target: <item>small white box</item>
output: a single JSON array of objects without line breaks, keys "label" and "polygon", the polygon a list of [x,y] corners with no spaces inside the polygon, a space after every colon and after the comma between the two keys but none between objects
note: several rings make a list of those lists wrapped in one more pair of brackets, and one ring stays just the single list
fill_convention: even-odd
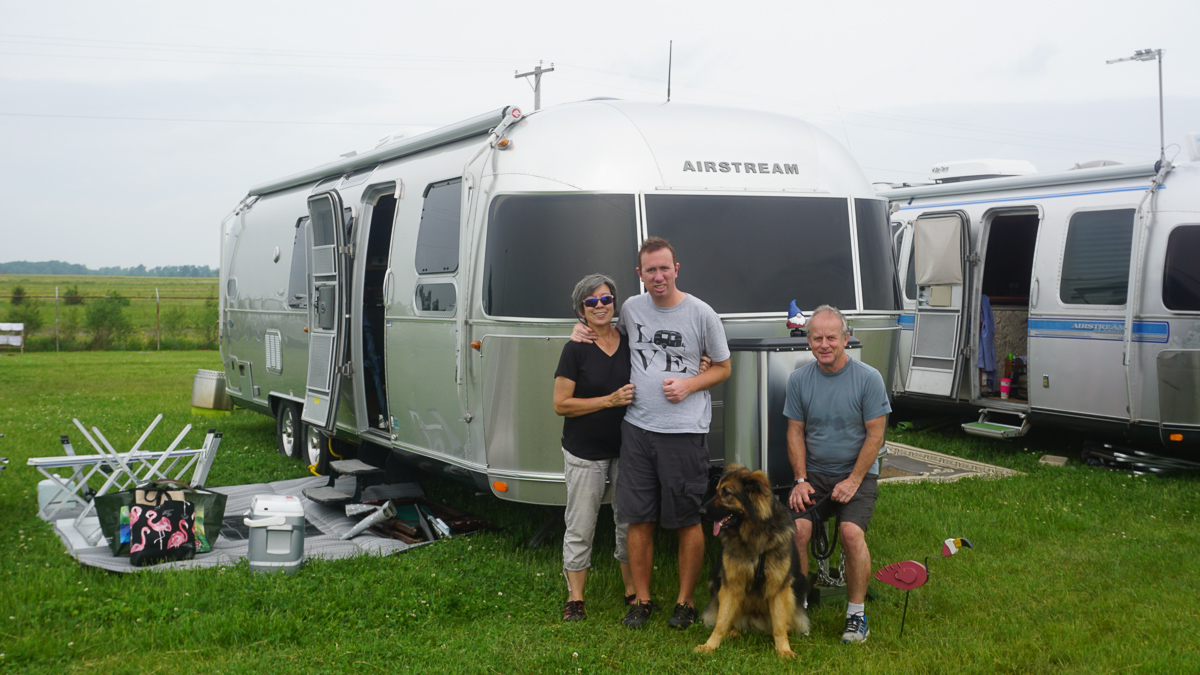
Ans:
[{"label": "small white box", "polygon": [[305,518],[300,497],[285,495],[257,495],[252,498],[250,511],[244,521],[249,530],[249,546],[248,557],[251,570],[261,572],[273,572],[282,570],[290,574],[295,572],[303,562]]}]

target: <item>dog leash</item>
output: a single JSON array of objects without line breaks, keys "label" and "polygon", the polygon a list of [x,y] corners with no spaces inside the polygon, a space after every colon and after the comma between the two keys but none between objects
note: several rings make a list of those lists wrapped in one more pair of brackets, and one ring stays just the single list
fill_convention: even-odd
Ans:
[{"label": "dog leash", "polygon": [[826,495],[802,512],[793,512],[793,519],[798,520],[803,518],[808,519],[812,522],[812,532],[810,543],[814,557],[819,561],[824,561],[828,560],[837,544],[840,519],[835,520],[834,534],[830,540],[824,518],[819,519],[819,509],[831,499],[831,493]]}]

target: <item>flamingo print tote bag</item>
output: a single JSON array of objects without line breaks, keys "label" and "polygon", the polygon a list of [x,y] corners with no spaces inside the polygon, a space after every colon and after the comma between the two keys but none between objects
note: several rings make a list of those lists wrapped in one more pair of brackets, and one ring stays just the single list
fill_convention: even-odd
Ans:
[{"label": "flamingo print tote bag", "polygon": [[194,530],[194,514],[192,504],[183,500],[165,499],[156,506],[137,504],[130,508],[129,519],[130,535],[130,564],[136,567],[152,565],[167,562],[192,559],[195,555],[196,545]]}]

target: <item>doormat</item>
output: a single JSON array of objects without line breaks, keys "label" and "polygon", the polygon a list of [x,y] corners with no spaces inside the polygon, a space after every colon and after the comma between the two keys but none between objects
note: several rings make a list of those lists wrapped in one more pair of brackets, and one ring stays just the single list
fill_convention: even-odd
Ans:
[{"label": "doormat", "polygon": [[[192,569],[235,565],[248,556],[249,545],[243,519],[250,509],[251,501],[255,495],[289,495],[299,497],[303,505],[306,520],[304,550],[305,558],[339,559],[364,555],[384,556],[403,551],[418,545],[366,532],[348,541],[339,538],[358,523],[359,519],[346,517],[344,507],[326,506],[303,497],[303,488],[323,486],[329,481],[327,477],[307,477],[297,479],[267,483],[210,488],[229,496],[221,533],[210,552],[196,555],[194,559],[144,567],[132,567],[128,557],[114,557],[102,535],[94,545],[88,542],[88,535],[99,534],[99,521],[95,516],[85,519],[77,529],[74,522],[78,509],[73,514],[63,511],[53,524],[68,553],[82,564],[122,573],[170,569]],[[338,478],[337,486],[348,492],[353,490],[353,477]]]},{"label": "doormat", "polygon": [[908,483],[926,481],[952,482],[964,477],[973,476],[995,478],[1023,475],[1022,472],[984,463],[964,459],[899,443],[887,442],[888,453],[882,458],[878,483]]}]

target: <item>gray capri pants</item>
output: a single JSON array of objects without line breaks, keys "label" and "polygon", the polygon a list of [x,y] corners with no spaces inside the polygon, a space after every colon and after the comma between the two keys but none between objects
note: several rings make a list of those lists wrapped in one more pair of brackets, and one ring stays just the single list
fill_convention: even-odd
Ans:
[{"label": "gray capri pants", "polygon": [[612,502],[616,532],[615,558],[624,564],[629,561],[626,545],[628,525],[621,523],[617,517],[617,502],[611,498],[617,482],[619,463],[619,458],[594,461],[582,459],[563,449],[567,495],[563,549],[564,569],[574,572],[589,569],[593,540],[600,506],[605,497],[609,497]]}]

